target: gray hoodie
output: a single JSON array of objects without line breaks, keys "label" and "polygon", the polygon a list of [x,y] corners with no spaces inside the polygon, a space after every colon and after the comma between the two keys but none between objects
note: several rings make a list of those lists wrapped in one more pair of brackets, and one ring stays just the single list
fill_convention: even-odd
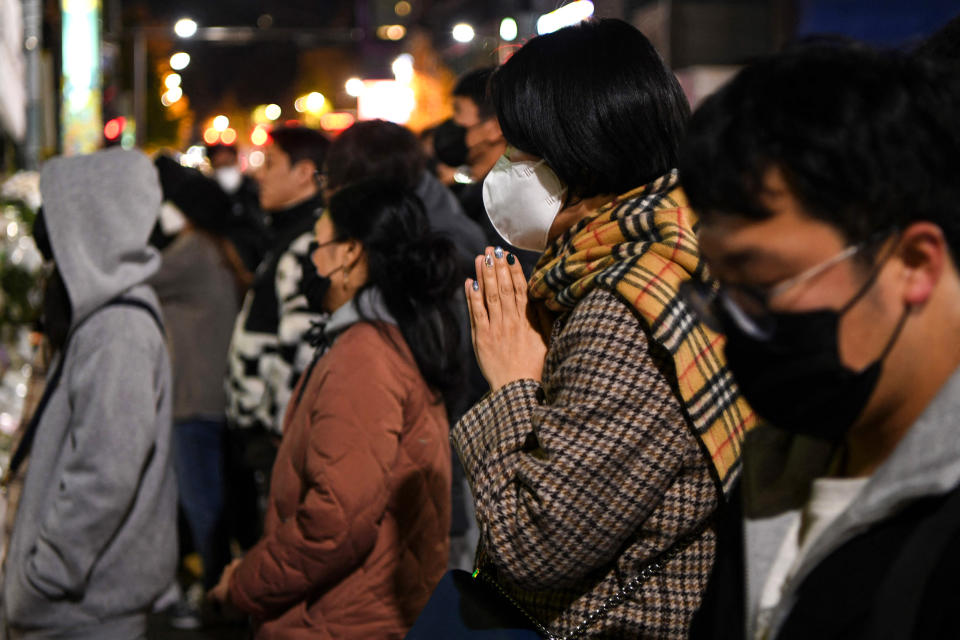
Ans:
[{"label": "gray hoodie", "polygon": [[[853,502],[812,544],[795,573],[783,586],[782,597],[770,620],[770,636],[774,637],[785,621],[797,599],[797,589],[815,567],[843,544],[876,524],[893,516],[924,497],[944,495],[960,485],[960,441],[955,427],[960,421],[960,369],[951,377],[888,458],[874,473]],[[826,443],[761,426],[751,432],[745,444],[743,480],[745,528],[748,639],[753,637],[761,592],[777,553],[792,525],[799,518],[812,480],[826,475],[834,451]]]},{"label": "gray hoodie", "polygon": [[11,638],[127,639],[144,636],[147,609],[173,578],[176,564],[176,489],[170,461],[171,388],[168,356],[160,328],[148,312],[131,306],[102,306],[119,296],[140,300],[158,311],[156,296],[143,282],[159,268],[159,255],[146,242],[159,210],[161,194],[154,166],[143,153],[113,149],[86,156],[53,159],[42,169],[41,182],[45,219],[53,253],[71,301],[74,334],[65,352],[63,373],[40,420],[31,452],[5,567],[2,614]]}]

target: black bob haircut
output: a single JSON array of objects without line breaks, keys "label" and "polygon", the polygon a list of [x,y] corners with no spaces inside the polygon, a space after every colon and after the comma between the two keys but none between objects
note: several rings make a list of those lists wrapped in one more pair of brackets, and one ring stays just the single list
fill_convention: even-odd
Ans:
[{"label": "black bob haircut", "polygon": [[425,155],[417,138],[410,130],[400,125],[382,120],[370,120],[356,123],[341,133],[333,142],[328,151],[324,169],[328,188],[336,190],[354,182],[374,177],[396,183],[404,188],[415,189],[421,180],[426,163]]},{"label": "black bob haircut", "polygon": [[544,159],[568,190],[568,200],[586,198],[601,194],[620,194],[654,180],[676,167],[680,142],[689,114],[689,106],[680,85],[647,38],[636,28],[618,19],[589,20],[530,40],[491,76],[490,90],[501,129],[507,142],[516,148]]},{"label": "black bob haircut", "polygon": [[917,55],[946,62],[951,62],[955,64],[960,64],[960,13],[919,45],[915,51]]},{"label": "black bob haircut", "polygon": [[270,133],[270,139],[288,156],[291,167],[302,160],[308,160],[313,163],[316,171],[322,170],[327,152],[331,143],[325,135],[314,129],[302,126],[283,126],[273,129]]},{"label": "black bob haircut", "polygon": [[489,80],[496,69],[495,65],[471,70],[460,77],[454,87],[452,95],[456,97],[464,97],[470,99],[476,106],[478,110],[478,116],[482,119],[492,118],[495,114],[493,103],[488,92]]},{"label": "black bob haircut", "polygon": [[809,215],[834,226],[852,243],[868,242],[879,235],[924,219],[941,227],[953,255],[960,255],[960,186],[957,170],[960,153],[960,75],[915,56],[894,52],[878,52],[861,45],[806,47],[762,59],[740,71],[729,83],[705,101],[691,119],[681,155],[680,178],[691,205],[705,222],[717,214],[764,220],[772,215],[762,204],[764,181],[770,170],[779,170],[793,195]]}]

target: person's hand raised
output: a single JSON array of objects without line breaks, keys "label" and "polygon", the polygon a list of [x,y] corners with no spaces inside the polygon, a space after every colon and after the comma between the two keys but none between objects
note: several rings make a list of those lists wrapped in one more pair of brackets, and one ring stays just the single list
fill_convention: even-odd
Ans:
[{"label": "person's hand raised", "polygon": [[481,370],[492,390],[496,390],[510,382],[522,379],[540,380],[547,350],[547,334],[544,330],[547,321],[527,298],[527,283],[516,257],[498,248],[487,247],[485,254],[475,259],[477,280],[466,280],[465,286],[471,325],[474,350]]}]

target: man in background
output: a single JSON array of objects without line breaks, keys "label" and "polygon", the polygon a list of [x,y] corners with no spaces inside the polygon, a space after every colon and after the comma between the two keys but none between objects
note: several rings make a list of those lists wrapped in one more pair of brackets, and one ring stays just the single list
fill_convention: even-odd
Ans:
[{"label": "man in background", "polygon": [[303,294],[303,269],[310,266],[308,251],[314,223],[322,211],[323,201],[319,186],[319,172],[323,166],[329,142],[321,133],[306,127],[282,127],[274,130],[265,151],[265,162],[258,175],[260,205],[267,215],[269,240],[266,254],[259,266],[235,324],[229,352],[227,384],[227,418],[231,436],[228,448],[229,486],[236,491],[227,500],[238,540],[245,546],[253,545],[260,536],[261,510],[268,494],[270,473],[281,433],[283,416],[294,386],[311,359],[313,351],[304,335],[321,316],[310,310]]}]

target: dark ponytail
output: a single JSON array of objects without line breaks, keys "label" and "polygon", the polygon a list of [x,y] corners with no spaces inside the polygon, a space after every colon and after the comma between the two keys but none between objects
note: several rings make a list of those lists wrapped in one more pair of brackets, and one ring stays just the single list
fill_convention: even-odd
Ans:
[{"label": "dark ponytail", "polygon": [[387,308],[396,321],[425,381],[449,402],[460,385],[462,375],[459,355],[460,333],[454,305],[455,293],[459,291],[460,277],[456,262],[454,246],[449,240],[432,232],[422,202],[414,193],[395,184],[378,180],[367,180],[342,188],[333,195],[329,204],[329,212],[337,238],[357,240],[363,245],[367,260],[368,280],[357,296],[369,288],[377,288]]}]

